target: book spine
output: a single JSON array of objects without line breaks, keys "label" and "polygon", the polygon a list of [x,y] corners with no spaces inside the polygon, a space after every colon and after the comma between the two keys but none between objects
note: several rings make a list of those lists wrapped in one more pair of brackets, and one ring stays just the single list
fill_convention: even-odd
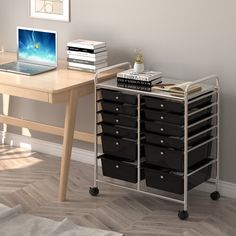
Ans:
[{"label": "book spine", "polygon": [[68,66],[73,67],[78,67],[87,69],[91,69],[93,70],[102,68],[107,66],[107,63],[103,63],[98,65],[88,65],[79,63],[69,62],[68,61]]},{"label": "book spine", "polygon": [[143,81],[151,81],[155,79],[161,78],[161,72],[160,74],[152,75],[153,76],[148,76],[137,74],[137,75],[129,73],[121,72],[117,74],[117,77],[129,79],[133,79]]},{"label": "book spine", "polygon": [[155,80],[154,83],[151,81],[145,81],[133,79],[130,79],[117,77],[117,82],[119,83],[123,83],[136,85],[151,86],[155,83],[161,82],[161,78],[160,80]]},{"label": "book spine", "polygon": [[86,43],[86,40],[84,45],[82,42],[68,42],[67,45],[69,47],[76,47],[80,48],[89,49],[93,50],[106,47],[106,44],[104,43],[102,43],[94,45]]},{"label": "book spine", "polygon": [[75,59],[80,60],[84,61],[82,60],[93,62],[99,61],[103,61],[104,59],[104,61],[109,57],[105,56],[95,57],[82,56],[70,54],[68,54],[68,58],[71,59]]},{"label": "book spine", "polygon": [[71,58],[67,58],[68,63],[69,62],[72,62],[81,64],[94,65],[94,66],[100,64],[106,63],[106,60],[98,61],[94,61],[80,60]]},{"label": "book spine", "polygon": [[67,49],[68,50],[78,52],[94,53],[95,53],[93,49],[80,48],[76,47],[72,47],[68,46]]},{"label": "book spine", "polygon": [[80,56],[85,57],[90,57],[95,58],[103,56],[107,56],[107,52],[105,51],[106,52],[95,53],[91,53],[83,52],[75,51],[67,50],[67,54],[70,55]]},{"label": "book spine", "polygon": [[143,81],[148,81],[148,78],[142,77],[138,75],[134,75],[122,73],[118,73],[117,76],[121,78],[128,79],[138,80]]},{"label": "book spine", "polygon": [[131,84],[117,83],[117,86],[120,87],[130,89],[144,91],[150,92],[151,91],[151,87],[147,86],[137,85]]},{"label": "book spine", "polygon": [[72,47],[68,46],[67,49],[68,50],[78,52],[93,53],[97,53],[106,51],[106,48],[94,49],[82,48],[76,47]]},{"label": "book spine", "polygon": [[74,67],[68,66],[67,68],[73,70],[82,71],[85,72],[89,72],[94,73],[98,70],[89,69]]}]

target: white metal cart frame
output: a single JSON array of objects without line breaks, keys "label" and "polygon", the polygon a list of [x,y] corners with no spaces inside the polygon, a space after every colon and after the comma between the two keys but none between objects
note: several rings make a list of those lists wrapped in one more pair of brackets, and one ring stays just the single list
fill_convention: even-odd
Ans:
[{"label": "white metal cart frame", "polygon": [[[123,92],[127,91],[132,94],[136,94],[138,103],[137,106],[138,111],[137,120],[137,131],[138,135],[137,140],[137,185],[136,189],[106,181],[98,179],[98,123],[97,90],[100,88],[104,88],[109,89],[109,87],[104,87],[99,85],[99,74],[106,71],[122,68],[131,68],[131,65],[129,61],[102,69],[97,72],[94,77],[95,106],[95,116],[94,139],[94,185],[89,191],[92,196],[96,196],[99,194],[98,183],[102,183],[125,189],[142,193],[148,195],[178,203],[183,204],[183,210],[178,213],[179,218],[184,220],[188,218],[188,177],[205,168],[208,166],[216,164],[216,178],[209,181],[206,181],[216,185],[216,191],[210,194],[213,200],[217,200],[221,197],[218,191],[219,175],[219,167],[220,163],[219,159],[220,145],[219,147],[220,141],[219,127],[220,121],[220,96],[219,77],[216,75],[211,75],[194,81],[185,87],[184,96],[179,100],[184,102],[184,175],[183,173],[184,181],[184,189],[183,200],[181,200],[145,191],[140,189],[141,181],[141,174],[140,169],[141,165],[140,148],[140,133],[141,129],[140,124],[140,95],[151,95],[154,97],[174,99],[167,93],[164,95],[157,94],[150,92],[120,88],[116,88]],[[216,155],[215,159],[195,170],[189,173],[188,172],[188,153],[206,144],[214,141],[217,140],[216,145]],[[189,87],[195,84],[206,82],[207,81],[211,81],[215,82],[215,85],[209,93],[195,98],[188,95]],[[196,111],[189,113],[188,107],[191,103],[216,93],[216,100],[215,102]],[[216,118],[216,124],[209,128],[188,138],[188,129],[205,121],[213,118]],[[188,126],[188,117],[209,108],[213,107],[217,107],[215,114],[192,124]],[[188,145],[188,141],[198,136],[215,129],[216,129],[216,135],[208,140],[189,149]],[[189,102],[189,97],[192,99]]]}]

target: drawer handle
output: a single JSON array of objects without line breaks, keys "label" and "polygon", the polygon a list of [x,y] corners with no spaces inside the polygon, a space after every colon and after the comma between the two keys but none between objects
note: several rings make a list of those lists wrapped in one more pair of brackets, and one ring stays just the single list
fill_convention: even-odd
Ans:
[{"label": "drawer handle", "polygon": [[164,154],[165,153],[161,151],[160,154],[161,155],[163,156]]},{"label": "drawer handle", "polygon": [[163,132],[164,130],[164,128],[160,128],[160,131]]},{"label": "drawer handle", "polygon": [[115,133],[116,134],[118,135],[120,133],[119,130],[116,130]]},{"label": "drawer handle", "polygon": [[116,119],[115,122],[118,123],[119,123],[119,119]]},{"label": "drawer handle", "polygon": [[115,145],[118,146],[121,144],[118,142],[116,142]]},{"label": "drawer handle", "polygon": [[115,169],[119,169],[120,166],[118,165],[114,166],[117,168]]},{"label": "drawer handle", "polygon": [[163,144],[164,142],[164,140],[159,141]]},{"label": "drawer handle", "polygon": [[118,100],[119,100],[119,96],[116,96],[115,99]]},{"label": "drawer handle", "polygon": [[161,104],[160,107],[163,108],[164,108],[164,104]]},{"label": "drawer handle", "polygon": [[164,120],[164,116],[159,117],[162,119],[160,120]]},{"label": "drawer handle", "polygon": [[164,179],[164,175],[163,177],[161,174],[160,179]]},{"label": "drawer handle", "polygon": [[114,109],[118,112],[119,110],[118,106],[117,108]]}]

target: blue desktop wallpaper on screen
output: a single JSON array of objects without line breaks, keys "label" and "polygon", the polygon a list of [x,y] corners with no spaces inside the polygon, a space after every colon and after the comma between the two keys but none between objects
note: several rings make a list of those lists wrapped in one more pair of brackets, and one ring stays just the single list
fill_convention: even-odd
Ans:
[{"label": "blue desktop wallpaper on screen", "polygon": [[55,33],[37,31],[25,29],[19,29],[18,34],[18,49],[19,57],[20,59],[24,59],[32,61],[38,61],[42,62],[55,64],[57,59],[56,56],[56,41],[55,37],[56,37]]}]

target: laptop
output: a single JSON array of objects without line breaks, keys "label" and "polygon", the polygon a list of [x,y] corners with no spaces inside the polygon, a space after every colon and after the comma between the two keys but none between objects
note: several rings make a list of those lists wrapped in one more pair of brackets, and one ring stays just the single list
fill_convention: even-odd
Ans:
[{"label": "laptop", "polygon": [[34,75],[42,73],[53,70],[57,67],[57,32],[53,31],[40,30],[36,29],[20,27],[17,27],[17,61],[4,64],[0,64],[0,71],[10,72],[19,74],[28,75]]}]

